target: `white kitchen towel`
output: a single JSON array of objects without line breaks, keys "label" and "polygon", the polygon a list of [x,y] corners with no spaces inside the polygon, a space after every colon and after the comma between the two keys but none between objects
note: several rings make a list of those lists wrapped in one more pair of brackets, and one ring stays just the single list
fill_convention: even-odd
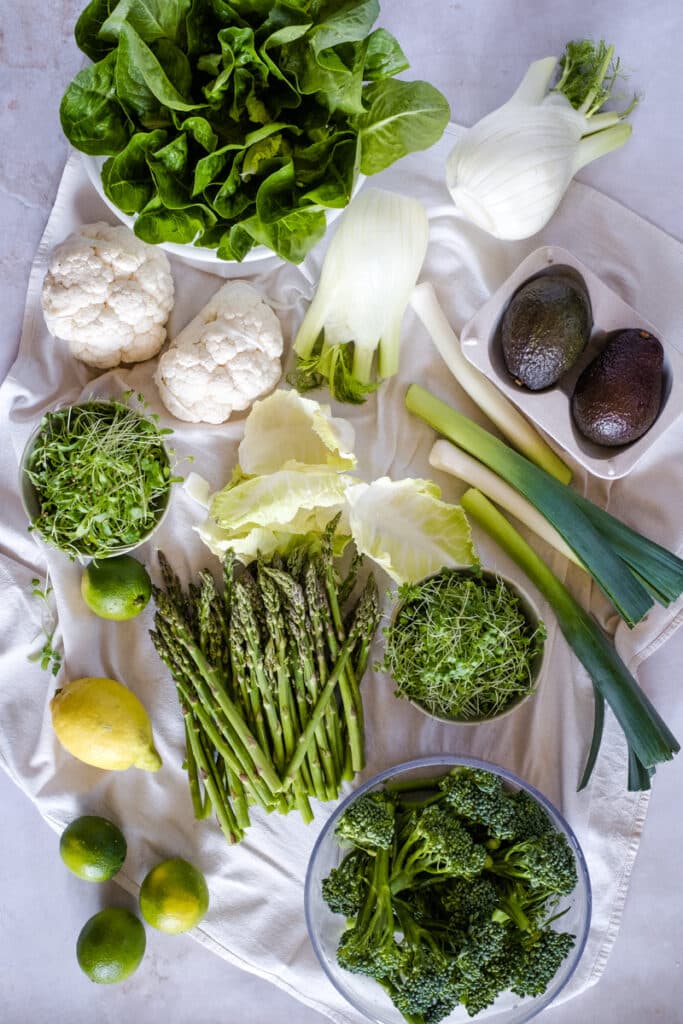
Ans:
[{"label": "white kitchen towel", "polygon": [[[160,404],[152,378],[154,361],[95,377],[46,331],[40,307],[40,290],[50,249],[83,222],[114,219],[90,186],[77,154],[67,164],[54,207],[32,269],[19,356],[0,392],[0,418],[5,442],[0,448],[0,498],[4,512],[0,533],[0,762],[56,831],[80,813],[102,813],[119,822],[127,834],[129,854],[119,881],[134,894],[150,865],[165,856],[186,856],[206,874],[211,892],[210,912],[193,934],[216,953],[274,983],[340,1024],[359,1024],[360,1017],[327,981],[308,942],[303,912],[303,881],[312,845],[332,805],[315,805],[315,823],[305,827],[297,816],[253,815],[253,825],[241,845],[228,847],[214,821],[194,821],[182,764],[185,738],[174,686],[155,654],[147,633],[154,613],[151,607],[131,622],[109,623],[90,615],[79,596],[80,566],[33,539],[18,494],[18,464],[26,440],[45,409],[93,395],[116,395],[129,387],[142,391],[165,425],[171,426],[179,473],[194,470],[218,488],[230,478],[245,417],[216,428],[173,421]],[[419,754],[468,753],[514,770],[542,790],[565,814],[583,847],[593,882],[593,917],[588,943],[578,970],[561,998],[577,994],[598,979],[614,942],[646,812],[647,795],[626,792],[626,750],[620,730],[609,712],[598,766],[587,790],[576,792],[592,731],[592,684],[557,630],[550,609],[540,601],[549,630],[551,669],[536,698],[502,721],[476,728],[434,723],[395,696],[389,678],[369,671],[363,683],[367,722],[368,775]],[[525,256],[542,243],[570,249],[655,326],[670,344],[683,350],[683,335],[677,309],[683,272],[683,245],[598,193],[575,183],[547,229],[533,240],[499,243],[456,219],[443,179],[444,162],[458,129],[451,125],[438,146],[403,160],[372,183],[420,198],[430,213],[430,245],[422,278],[432,281],[454,328],[459,329]],[[403,398],[407,384],[417,381],[484,423],[447,372],[414,314],[408,310],[404,322],[400,373],[361,406],[336,409],[355,423],[360,474],[368,480],[381,475],[434,477],[448,500],[457,500],[462,488],[427,465],[434,432],[405,412]],[[98,675],[120,678],[139,695],[150,712],[164,767],[157,773],[105,773],[82,764],[59,747],[51,727],[48,703],[59,680]],[[679,421],[627,478],[611,483],[576,473],[577,487],[632,525],[674,550],[680,550],[683,532],[678,510],[683,489],[683,421]],[[654,611],[632,632],[620,625],[586,575],[545,547],[542,556],[615,636],[620,653],[634,670],[681,622],[683,603]],[[321,243],[300,268],[274,261],[246,265],[236,271],[260,288],[281,318],[288,347],[318,278],[324,247]],[[202,566],[219,567],[192,529],[203,512],[180,487],[174,489],[171,512],[152,542],[137,551],[157,576],[155,548],[160,547],[185,579]],[[53,587],[59,624],[54,640],[64,648],[64,665],[56,681],[27,658],[40,644],[42,605],[31,593],[31,579],[48,570]],[[221,284],[219,276],[173,260],[177,299],[169,327],[173,337]],[[482,561],[514,577],[520,573],[485,537],[476,534]]]}]

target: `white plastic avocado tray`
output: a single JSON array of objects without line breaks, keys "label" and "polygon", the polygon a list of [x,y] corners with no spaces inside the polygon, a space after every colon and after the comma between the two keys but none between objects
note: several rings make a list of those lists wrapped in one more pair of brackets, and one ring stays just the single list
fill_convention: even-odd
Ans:
[{"label": "white plastic avocado tray", "polygon": [[[523,413],[568,454],[595,476],[612,479],[625,476],[683,411],[683,356],[667,342],[657,329],[630,306],[569,251],[554,246],[540,248],[528,256],[467,324],[461,334],[462,350],[467,359],[488,377]],[[567,266],[583,276],[591,301],[594,325],[589,343],[574,367],[552,388],[534,392],[517,386],[504,365],[499,335],[499,327],[502,316],[512,296],[525,281],[549,268]],[[645,329],[660,339],[664,350],[664,386],[660,413],[652,427],[638,440],[622,447],[600,447],[582,436],[575,427],[571,416],[570,401],[576,381],[582,370],[602,348],[607,333],[625,328]]]}]

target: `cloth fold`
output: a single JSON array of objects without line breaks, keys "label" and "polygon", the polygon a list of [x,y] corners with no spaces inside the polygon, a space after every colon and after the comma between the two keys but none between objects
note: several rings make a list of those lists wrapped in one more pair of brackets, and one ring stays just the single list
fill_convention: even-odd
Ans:
[{"label": "cloth fold", "polygon": [[[134,894],[150,865],[165,856],[185,856],[206,874],[211,896],[209,913],[193,935],[212,951],[275,984],[340,1024],[360,1024],[361,1017],[326,979],[307,940],[303,909],[303,880],[313,843],[332,806],[315,804],[315,823],[305,827],[295,813],[284,817],[253,812],[253,824],[240,846],[227,847],[214,821],[194,821],[183,767],[184,731],[174,687],[146,636],[154,615],[151,607],[129,623],[104,622],[91,615],[80,598],[80,567],[30,535],[18,495],[18,465],[26,441],[44,410],[84,398],[140,390],[165,427],[171,425],[177,472],[198,472],[217,489],[229,479],[243,427],[243,415],[217,428],[174,421],[160,403],[152,378],[154,361],[98,376],[70,358],[66,345],[49,337],[40,311],[40,290],[50,250],[82,222],[114,219],[92,189],[76,153],[67,163],[54,207],[32,269],[19,355],[0,391],[0,417],[7,441],[0,449],[0,490],[5,513],[0,531],[0,631],[0,763],[57,831],[80,813],[101,813],[114,819],[127,835],[129,855],[117,881]],[[510,768],[539,788],[564,812],[584,850],[593,882],[593,918],[586,951],[561,1000],[576,995],[600,977],[616,935],[647,809],[648,795],[626,792],[627,750],[617,723],[608,711],[600,758],[588,789],[576,792],[592,733],[593,703],[591,680],[570,652],[546,603],[536,594],[549,630],[552,665],[536,697],[501,722],[475,727],[449,726],[431,721],[394,695],[391,680],[370,670],[364,679],[368,764],[362,778],[415,756],[444,753],[470,754]],[[525,256],[542,244],[568,247],[656,327],[667,342],[683,351],[683,336],[675,304],[683,274],[683,246],[611,200],[575,183],[545,232],[525,242],[499,243],[456,219],[443,179],[444,162],[458,129],[451,125],[440,143],[426,153],[414,154],[376,178],[376,185],[418,197],[430,213],[430,244],[422,278],[432,281],[451,323],[458,331]],[[404,321],[400,372],[363,406],[334,408],[354,422],[360,477],[432,477],[448,500],[456,501],[463,488],[427,464],[434,432],[405,412],[403,397],[408,383],[418,382],[485,423],[448,374],[414,314],[408,310]],[[51,728],[48,704],[58,681],[97,674],[120,679],[138,694],[150,713],[163,766],[159,773],[105,773],[77,762],[58,745]],[[609,484],[576,472],[576,487],[636,528],[675,551],[683,544],[678,502],[683,482],[683,422],[677,421],[627,477]],[[617,623],[606,602],[584,573],[547,548],[538,548],[549,565],[614,636],[621,655],[633,671],[683,622],[683,601],[667,609],[657,607],[633,631]],[[287,350],[317,280],[325,245],[317,247],[301,268],[283,264],[247,264],[232,271],[254,284],[281,317]],[[157,546],[187,581],[200,567],[219,568],[193,529],[203,512],[180,487],[174,489],[171,512],[153,540],[137,552],[158,580]],[[54,639],[64,647],[63,670],[56,681],[27,659],[40,644],[43,604],[31,595],[31,579],[49,571],[59,624]],[[222,283],[218,275],[172,260],[177,296],[168,331],[172,338]],[[485,536],[476,535],[482,562],[522,581],[518,570]],[[389,612],[391,586],[379,573]],[[381,636],[369,664],[380,655]]]}]

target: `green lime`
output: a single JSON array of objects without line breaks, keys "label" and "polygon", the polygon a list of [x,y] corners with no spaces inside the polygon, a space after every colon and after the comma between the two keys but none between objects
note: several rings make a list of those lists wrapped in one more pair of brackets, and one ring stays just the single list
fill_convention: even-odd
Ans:
[{"label": "green lime", "polygon": [[172,858],[161,862],[148,873],[141,886],[139,900],[142,915],[150,925],[165,933],[174,934],[186,931],[195,926],[204,916],[209,906],[209,894],[204,876],[190,863],[180,858]]},{"label": "green lime", "polygon": [[126,840],[118,827],[106,818],[86,815],[76,819],[68,825],[62,834],[59,849],[62,860],[70,871],[86,881],[101,882],[111,879],[121,868],[125,859],[127,850]]},{"label": "green lime", "polygon": [[93,612],[103,618],[119,621],[132,619],[142,611],[149,601],[151,594],[151,580],[144,566],[132,556],[124,555],[90,562],[83,572],[81,580],[81,591],[84,601]]},{"label": "green lime", "polygon": [[89,919],[83,927],[77,939],[77,958],[80,967],[92,981],[101,984],[110,984],[122,981],[134,973],[143,958],[146,942],[144,926],[137,916],[125,908],[113,907],[102,910]]}]

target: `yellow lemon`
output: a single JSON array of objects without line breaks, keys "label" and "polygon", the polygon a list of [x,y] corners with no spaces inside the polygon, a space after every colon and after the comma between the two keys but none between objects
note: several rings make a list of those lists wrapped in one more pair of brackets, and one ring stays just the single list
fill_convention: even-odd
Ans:
[{"label": "yellow lemon", "polygon": [[193,865],[181,858],[172,858],[161,862],[148,873],[141,886],[139,900],[142,915],[149,924],[164,933],[175,934],[186,931],[198,924],[208,910],[209,894],[204,876]]},{"label": "yellow lemon", "polygon": [[136,696],[122,684],[112,679],[87,677],[72,681],[57,691],[50,703],[53,727],[60,742],[71,754],[86,763],[107,770],[124,770],[132,766],[149,771],[157,771],[162,763],[153,741],[152,727],[145,708]]},{"label": "yellow lemon", "polygon": [[138,917],[125,908],[113,907],[98,912],[86,922],[78,937],[77,944],[77,958],[80,967],[92,981],[101,984],[110,984],[125,980],[137,969],[145,953],[146,941],[144,926]]},{"label": "yellow lemon", "polygon": [[124,555],[91,562],[83,572],[81,580],[81,591],[84,601],[93,612],[103,618],[118,621],[131,620],[142,611],[149,601],[152,589],[150,577],[142,564],[130,555]]},{"label": "yellow lemon", "polygon": [[61,858],[70,871],[84,880],[98,882],[109,880],[119,871],[123,864],[127,853],[127,846],[125,838],[119,828],[106,818],[93,815],[84,815],[71,822],[64,830],[61,836],[59,849]]}]

